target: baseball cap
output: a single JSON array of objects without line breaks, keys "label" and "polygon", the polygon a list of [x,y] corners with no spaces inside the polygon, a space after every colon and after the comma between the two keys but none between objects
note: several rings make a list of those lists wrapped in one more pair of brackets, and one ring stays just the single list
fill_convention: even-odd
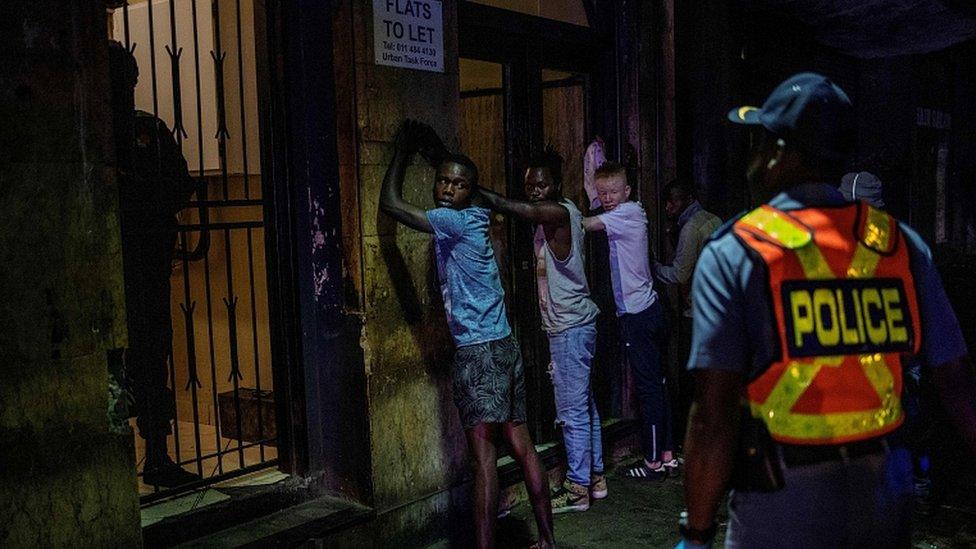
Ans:
[{"label": "baseball cap", "polygon": [[847,94],[827,77],[816,73],[806,72],[797,74],[784,81],[775,88],[761,107],[744,106],[731,110],[728,115],[730,121],[741,124],[762,126],[773,134],[785,136],[802,150],[815,156],[831,159],[841,159],[847,156],[851,148],[853,131],[853,107]]}]

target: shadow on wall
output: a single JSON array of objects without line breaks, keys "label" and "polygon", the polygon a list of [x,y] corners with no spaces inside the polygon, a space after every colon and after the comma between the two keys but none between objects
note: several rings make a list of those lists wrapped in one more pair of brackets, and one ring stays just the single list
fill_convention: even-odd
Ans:
[{"label": "shadow on wall", "polygon": [[[395,220],[381,212],[377,217],[377,233],[379,237],[380,253],[390,275],[391,290],[414,341],[414,348],[419,350],[425,371],[438,396],[436,409],[441,447],[439,453],[431,452],[430,456],[441,455],[447,464],[459,460],[458,453],[460,426],[456,410],[452,404],[453,394],[451,386],[453,378],[453,341],[450,336],[443,310],[443,301],[440,293],[433,242],[429,237],[423,245],[425,249],[421,255],[424,259],[425,275],[424,296],[419,294],[407,260],[396,239],[397,230],[412,231],[407,228],[398,228]],[[456,484],[464,479],[466,468],[462,468],[460,472],[448,471],[450,485]],[[428,184],[429,177],[422,177],[422,184]]]}]

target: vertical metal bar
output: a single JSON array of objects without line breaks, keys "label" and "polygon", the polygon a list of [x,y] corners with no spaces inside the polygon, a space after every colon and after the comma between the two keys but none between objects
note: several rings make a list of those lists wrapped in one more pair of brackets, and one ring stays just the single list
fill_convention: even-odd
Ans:
[{"label": "vertical metal bar", "polygon": [[[234,294],[233,283],[233,267],[231,251],[231,236],[229,228],[224,230],[225,245],[225,270],[227,277],[227,297],[223,299],[227,308],[229,337],[229,349],[231,370],[229,379],[233,382],[233,395],[235,414],[235,424],[237,437],[240,469],[245,466],[244,459],[242,423],[239,390],[240,372],[236,320],[236,308],[239,298]],[[216,52],[211,52],[215,65],[215,72],[218,116],[219,124],[216,136],[218,142],[221,182],[225,200],[229,198],[229,190],[226,145],[227,137],[223,64],[225,57],[222,47],[219,0],[211,1]]]},{"label": "vertical metal bar", "polygon": [[[206,297],[207,311],[209,354],[210,361],[213,414],[215,418],[219,412],[219,402],[217,390],[217,381],[214,332],[213,321],[212,292],[210,277],[210,270],[209,253],[203,257],[204,267],[205,293]],[[219,421],[215,421],[215,445],[218,452],[217,460],[219,474],[223,474],[222,456],[221,449],[221,437]]]},{"label": "vertical metal bar", "polygon": [[175,0],[169,0],[171,43],[165,47],[171,61],[171,65],[173,105],[173,114],[174,118],[172,131],[180,147],[182,147],[182,140],[188,136],[183,123],[182,108],[180,59],[182,55],[182,48],[178,47],[177,36]]},{"label": "vertical metal bar", "polygon": [[[171,23],[171,45],[166,48],[171,58],[173,79],[174,121],[173,131],[181,148],[182,138],[187,136],[182,120],[181,87],[179,61],[182,52],[177,43],[176,13],[174,0],[168,0]],[[214,347],[212,301],[210,282],[209,254],[203,254],[207,312],[209,353],[211,370],[213,417],[218,413],[217,382]],[[200,115],[202,108],[200,102],[198,35],[195,1],[191,5],[194,42],[194,49],[198,121],[198,172],[202,180],[204,173],[202,138],[202,119]],[[215,426],[215,447],[219,450],[221,446],[219,420]],[[200,422],[198,414],[194,419],[196,438],[200,440]],[[218,471],[223,474],[221,459],[218,455]],[[204,227],[201,231],[207,231],[205,219],[200,219]],[[187,250],[186,243],[184,238],[183,250]],[[205,182],[200,187],[205,189]],[[205,233],[201,232],[202,239]]]},{"label": "vertical metal bar", "polygon": [[217,52],[211,51],[211,56],[214,61],[217,106],[218,128],[215,137],[218,141],[218,147],[221,170],[222,186],[224,199],[229,199],[229,189],[226,165],[226,140],[229,134],[226,125],[226,109],[224,85],[224,62],[226,55],[222,50],[220,29],[219,0],[212,0],[212,12],[214,31],[214,39]]},{"label": "vertical metal bar", "polygon": [[[182,100],[182,86],[180,64],[183,49],[178,45],[177,36],[177,25],[175,1],[169,0],[170,32],[170,45],[166,46],[166,50],[170,57],[171,63],[172,92],[173,104],[173,125],[172,132],[181,151],[184,138],[188,137],[183,121]],[[200,381],[189,380],[188,386],[192,394],[194,434],[196,445],[198,472],[203,476],[201,440],[197,386]],[[203,175],[202,144],[198,139],[198,163],[199,175]],[[181,246],[185,252],[187,242],[186,233],[182,231]],[[192,322],[193,308],[183,311]],[[196,378],[195,352],[191,374]],[[187,279],[186,291],[189,292],[189,283]],[[184,269],[188,268],[184,257]],[[195,13],[192,24],[196,25]],[[194,27],[194,42],[197,34]],[[199,114],[199,93],[197,99]]]},{"label": "vertical metal bar", "polygon": [[[207,184],[205,174],[202,117],[202,106],[199,49],[198,27],[196,5],[196,0],[193,0],[191,6],[194,53],[195,83],[196,99],[195,103],[197,117],[198,173],[199,183],[197,194],[199,201],[207,201]],[[209,231],[205,230],[200,233],[197,250],[206,253],[209,248]],[[208,206],[202,205],[198,208],[201,224],[205,226],[209,223],[209,211]],[[184,255],[184,261],[189,260],[186,256],[191,251],[184,248],[182,251]]]},{"label": "vertical metal bar", "polygon": [[224,229],[227,284],[227,297],[223,300],[227,308],[229,347],[231,370],[228,380],[233,382],[233,394],[238,444],[239,464],[242,469],[245,465],[244,460],[242,423],[239,389],[239,382],[243,377],[240,370],[238,346],[236,310],[238,299],[234,292],[233,273],[233,261],[231,247],[231,237],[230,228]]},{"label": "vertical metal bar", "polygon": [[125,0],[122,5],[123,13],[123,27],[125,46],[126,50],[132,52],[131,46],[130,29],[129,23],[128,0]]},{"label": "vertical metal bar", "polygon": [[203,139],[202,116],[202,106],[200,76],[200,67],[199,44],[196,0],[191,0],[191,8],[193,39],[193,44],[195,87],[195,103],[197,119],[197,133],[198,159],[199,174],[201,178],[204,176],[204,154]]},{"label": "vertical metal bar", "polygon": [[[197,389],[202,387],[198,377],[195,341],[194,313],[196,302],[191,300],[189,269],[189,263],[185,258],[182,263],[184,290],[184,302],[179,305],[184,314],[184,321],[187,349],[188,380],[186,389],[190,389],[192,407],[194,431],[195,460],[198,474],[204,477],[202,459],[201,436],[199,426],[199,399]],[[180,230],[181,249],[186,249],[188,240],[186,232]]]},{"label": "vertical metal bar", "polygon": [[[260,356],[256,309],[256,296],[254,276],[253,245],[253,234],[250,227],[246,230],[248,253],[248,264],[251,317],[254,373],[255,379],[255,388],[257,400],[257,416],[258,440],[264,441],[264,397],[261,386],[260,371]],[[240,0],[236,0],[235,5],[238,84],[238,102],[240,117],[240,136],[244,192],[245,199],[250,198],[250,194],[248,154],[248,139],[243,65],[243,50],[241,4]],[[265,446],[262,442],[259,446],[259,458],[262,463],[265,459]]]},{"label": "vertical metal bar", "polygon": [[[240,136],[242,152],[242,163],[244,182],[244,188],[245,198],[250,198],[249,187],[249,172],[247,146],[246,110],[243,65],[242,29],[241,22],[241,4],[240,0],[236,0],[236,20],[237,42],[238,80],[239,103],[240,113]],[[262,446],[262,456],[263,454],[263,444]]]},{"label": "vertical metal bar", "polygon": [[174,394],[174,407],[173,430],[174,440],[175,460],[178,464],[181,460],[181,449],[179,431],[179,417],[178,410],[175,404],[175,394],[177,389],[175,373],[175,361],[173,360],[172,349],[170,349],[170,352],[167,357],[167,363],[170,380],[170,385]]},{"label": "vertical metal bar", "polygon": [[158,118],[159,113],[158,98],[158,87],[156,69],[156,52],[154,28],[153,5],[154,0],[147,0],[147,12],[149,36],[150,58],[150,67],[152,90],[153,116]]},{"label": "vertical metal bar", "polygon": [[[258,426],[258,439],[264,441],[263,406],[263,393],[261,388],[259,343],[256,313],[256,295],[254,275],[253,244],[252,230],[249,226],[247,229],[248,263],[250,288],[252,341],[254,358],[253,360],[255,372],[255,388],[258,398],[258,414],[257,418]],[[265,449],[263,443],[259,445],[260,461],[265,461]]]}]

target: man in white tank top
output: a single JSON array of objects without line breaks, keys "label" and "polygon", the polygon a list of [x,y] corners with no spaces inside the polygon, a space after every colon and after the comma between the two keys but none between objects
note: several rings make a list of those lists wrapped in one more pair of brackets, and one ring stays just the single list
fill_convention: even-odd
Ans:
[{"label": "man in white tank top", "polygon": [[492,209],[536,224],[534,240],[537,285],[542,325],[549,338],[551,361],[550,368],[557,410],[557,420],[563,431],[567,457],[567,474],[563,486],[553,494],[553,513],[588,510],[591,498],[600,500],[608,495],[603,464],[600,419],[592,394],[590,375],[596,340],[595,320],[600,311],[592,300],[585,275],[584,238],[581,213],[573,203],[561,196],[562,158],[551,146],[533,157],[525,174],[524,188],[527,201],[509,199],[481,188],[479,192]]}]

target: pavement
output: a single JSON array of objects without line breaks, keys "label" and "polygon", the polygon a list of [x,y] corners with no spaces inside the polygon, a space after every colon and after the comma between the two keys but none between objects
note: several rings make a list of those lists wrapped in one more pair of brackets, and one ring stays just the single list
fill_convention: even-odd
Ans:
[{"label": "pavement", "polygon": [[[677,539],[676,518],[684,508],[681,478],[670,478],[663,480],[624,480],[608,474],[609,497],[591,504],[591,508],[587,512],[562,514],[554,516],[554,525],[558,546],[562,548],[599,549],[633,548],[637,547],[654,548],[673,547]],[[530,508],[526,502],[516,506],[510,516],[499,521],[497,544],[499,548],[520,548],[530,546],[534,541],[535,527]]]},{"label": "pavement", "polygon": [[[596,549],[637,548],[672,548],[677,540],[676,522],[680,511],[684,508],[682,482],[680,478],[652,481],[632,481],[608,476],[609,498],[594,503],[587,512],[555,515],[555,533],[560,548]],[[952,493],[943,503],[930,505],[926,514],[917,513],[912,547],[917,549],[976,548],[976,499],[971,488],[964,493]],[[528,548],[535,540],[535,527],[529,506],[524,502],[514,508],[510,516],[499,521],[497,544],[499,548]],[[722,547],[725,519],[723,510],[720,531],[715,547]]]}]

